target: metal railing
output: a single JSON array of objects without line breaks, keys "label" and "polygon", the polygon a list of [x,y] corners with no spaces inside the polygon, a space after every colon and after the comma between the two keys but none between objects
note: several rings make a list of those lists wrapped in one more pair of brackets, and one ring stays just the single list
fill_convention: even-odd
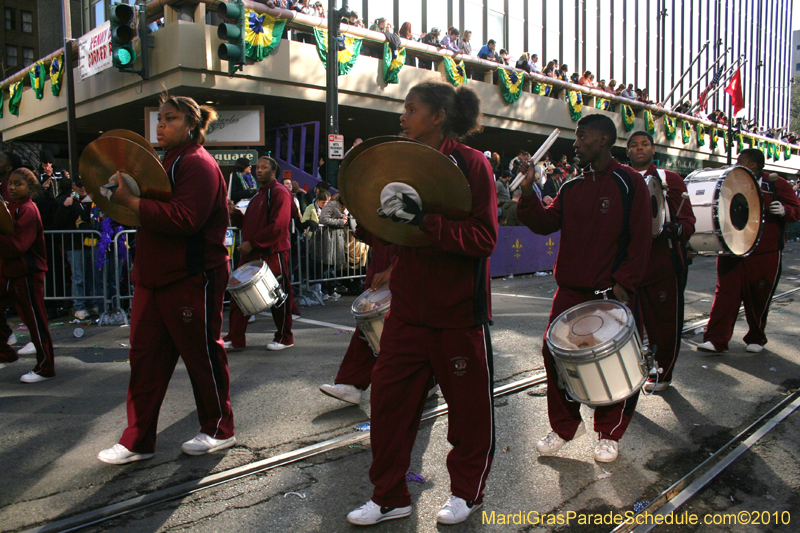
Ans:
[{"label": "metal railing", "polygon": [[[87,309],[97,307],[101,317],[99,324],[128,324],[127,316],[134,291],[131,272],[135,257],[136,229],[119,231],[114,237],[98,269],[98,258],[103,253],[97,250],[102,236],[97,230],[45,231],[45,241],[49,267],[45,279],[45,300],[70,302],[82,309],[84,301]],[[331,294],[338,284],[364,279],[370,248],[356,239],[348,227],[320,226],[316,231],[292,232],[291,281],[295,294],[309,301],[321,301],[320,289]],[[241,231],[231,226],[225,243],[229,253],[231,272],[239,266],[240,257],[235,248],[241,244]],[[74,276],[77,268],[80,275]]]}]

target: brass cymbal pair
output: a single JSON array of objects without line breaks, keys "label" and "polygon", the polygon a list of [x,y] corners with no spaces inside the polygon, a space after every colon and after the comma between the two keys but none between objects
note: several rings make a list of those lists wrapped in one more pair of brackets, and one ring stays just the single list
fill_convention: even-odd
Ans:
[{"label": "brass cymbal pair", "polygon": [[472,204],[471,192],[465,176],[459,168],[450,158],[420,142],[404,137],[387,136],[369,139],[350,150],[340,165],[338,179],[340,193],[347,208],[359,223],[374,235],[391,243],[414,247],[431,245],[428,239],[418,227],[379,217],[376,210],[381,207],[380,194],[389,183],[403,183],[415,188],[421,199],[423,212],[442,215],[449,219],[464,220],[468,217]]},{"label": "brass cymbal pair", "polygon": [[100,193],[100,189],[119,171],[132,177],[139,186],[141,198],[154,199],[167,202],[171,197],[172,192],[169,180],[157,154],[148,141],[133,131],[117,129],[105,133],[86,147],[81,155],[79,169],[81,179],[90,197],[102,212],[121,224],[128,226],[140,226],[139,216],[132,211],[109,200]]}]

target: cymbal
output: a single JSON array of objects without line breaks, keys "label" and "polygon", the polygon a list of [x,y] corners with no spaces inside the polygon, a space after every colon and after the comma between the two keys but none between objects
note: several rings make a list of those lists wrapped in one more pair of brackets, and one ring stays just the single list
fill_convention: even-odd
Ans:
[{"label": "cymbal", "polygon": [[377,211],[380,206],[380,195],[385,186],[395,182],[404,183],[414,188],[420,195],[423,211],[430,214],[440,214],[451,220],[465,220],[469,215],[472,203],[471,192],[464,174],[450,159],[439,152],[421,143],[404,140],[377,143],[364,149],[349,162],[344,177],[347,193],[345,204],[359,223],[376,236],[392,243],[415,247],[431,245],[419,227],[395,222],[378,216]]},{"label": "cymbal", "polygon": [[0,234],[7,236],[13,235],[15,228],[13,218],[8,209],[5,202],[0,201]]},{"label": "cymbal", "polygon": [[347,201],[346,191],[347,175],[346,177],[347,169],[352,161],[368,149],[383,143],[390,142],[407,142],[418,143],[420,142],[407,137],[393,136],[379,136],[364,141],[347,152],[339,167],[337,184],[339,192],[346,205]]},{"label": "cymbal", "polygon": [[81,155],[79,169],[83,183],[89,195],[101,211],[121,224],[129,226],[140,226],[139,217],[134,212],[110,201],[100,193],[100,189],[118,170],[131,176],[138,183],[141,193],[141,198],[155,199],[161,201],[168,201],[172,194],[170,182],[159,160],[153,156],[144,148],[135,142],[123,138],[110,136],[98,138],[87,146]]},{"label": "cymbal", "polygon": [[151,144],[142,136],[130,130],[122,129],[114,129],[104,133],[99,137],[119,137],[134,142],[152,154],[156,159],[160,159],[156,151]]}]

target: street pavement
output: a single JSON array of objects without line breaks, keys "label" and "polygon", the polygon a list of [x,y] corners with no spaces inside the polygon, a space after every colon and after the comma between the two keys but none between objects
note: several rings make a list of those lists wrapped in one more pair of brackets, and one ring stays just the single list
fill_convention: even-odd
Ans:
[{"label": "street pavement", "polygon": [[[320,394],[319,385],[332,383],[355,321],[349,311],[353,296],[302,309],[302,319],[326,323],[295,322],[296,347],[280,352],[265,351],[274,329],[270,316],[258,316],[248,331],[248,349],[229,354],[238,445],[225,452],[195,458],[181,454],[180,445],[199,431],[192,393],[185,367],[179,363],[161,412],[155,458],[121,467],[97,462],[97,451],[115,444],[125,426],[125,395],[129,373],[127,350],[129,327],[83,327],[86,336],[75,338],[73,324],[53,325],[57,379],[30,386],[17,380],[34,365],[31,355],[0,370],[0,467],[4,481],[0,487],[0,522],[2,531],[21,531],[356,431],[355,427],[369,420],[368,393],[357,407]],[[672,386],[666,393],[642,397],[614,464],[593,462],[594,431],[566,445],[556,457],[538,457],[533,444],[549,431],[543,385],[495,400],[497,447],[483,508],[461,526],[437,526],[435,516],[450,494],[445,460],[448,450],[446,416],[421,424],[410,467],[425,483],[409,483],[414,506],[411,517],[371,527],[374,532],[487,531],[611,531],[612,525],[499,524],[498,516],[549,514],[626,512],[661,493],[800,384],[800,353],[797,346],[799,295],[774,302],[768,325],[769,344],[762,354],[746,354],[741,338],[747,330],[743,318],[737,324],[729,355],[703,357],[693,349],[703,335],[686,335]],[[153,531],[333,532],[358,530],[346,522],[345,514],[370,499],[368,472],[371,459],[368,440],[91,526],[90,531],[148,532]],[[731,527],[710,526],[662,528],[656,531],[796,531],[800,515],[799,414],[793,414],[685,507],[693,512],[788,511],[795,525]],[[496,387],[542,372],[541,345],[555,283],[550,275],[493,280],[493,341]],[[714,259],[698,257],[691,268],[686,297],[686,322],[709,316],[715,281]],[[778,293],[800,286],[800,243],[788,243]],[[591,430],[591,408],[583,407],[584,419]],[[444,401],[439,394],[429,401],[428,408]]]}]

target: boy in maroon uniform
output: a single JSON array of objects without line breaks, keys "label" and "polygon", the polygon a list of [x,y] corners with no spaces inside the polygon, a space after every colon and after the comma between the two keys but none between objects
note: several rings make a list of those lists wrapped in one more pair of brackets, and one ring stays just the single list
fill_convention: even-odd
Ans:
[{"label": "boy in maroon uniform", "polygon": [[[261,189],[252,199],[245,214],[229,203],[232,224],[242,228],[242,244],[237,248],[241,255],[241,264],[259,259],[266,262],[270,270],[276,277],[281,275],[280,282],[287,296],[286,300],[280,305],[273,305],[270,309],[277,328],[273,342],[267,345],[268,350],[282,350],[294,345],[292,330],[292,308],[295,307],[289,269],[290,241],[290,225],[294,203],[290,191],[275,179],[278,168],[277,162],[270,157],[264,156],[259,159],[256,170]],[[246,346],[245,334],[248,320],[233,299],[230,306],[229,333],[224,339],[228,348],[241,349]]]},{"label": "boy in maroon uniform", "polygon": [[128,425],[117,445],[99,452],[98,459],[109,464],[122,464],[151,458],[154,454],[159,410],[178,359],[183,359],[190,377],[201,427],[196,437],[182,444],[182,452],[191,455],[200,455],[228,448],[235,444],[233,416],[230,401],[230,380],[226,353],[221,339],[222,307],[229,274],[228,257],[224,242],[228,221],[227,192],[224,178],[214,158],[203,147],[207,125],[218,116],[212,108],[198,105],[192,98],[163,96],[158,118],[157,138],[161,147],[167,150],[163,163],[172,187],[172,196],[169,202],[137,198],[117,172],[118,188],[110,199],[139,215],[141,226],[137,234],[137,247],[132,276],[135,287],[131,313],[130,354],[131,375],[127,400]]},{"label": "boy in maroon uniform", "polygon": [[800,220],[800,202],[791,185],[785,179],[775,176],[771,179],[763,171],[765,160],[762,150],[752,148],[743,150],[738,157],[736,164],[750,169],[759,180],[764,203],[768,208],[760,239],[754,251],[746,257],[720,256],[717,260],[717,272],[718,278],[707,330],[704,335],[704,342],[697,346],[697,350],[716,354],[728,351],[728,344],[732,336],[740,305],[743,301],[749,331],[744,337],[747,352],[760,353],[767,341],[765,330],[770,303],[780,277],[786,224]]},{"label": "boy in maroon uniform", "polygon": [[645,131],[636,131],[628,138],[627,151],[633,168],[645,177],[652,176],[668,187],[666,202],[668,217],[661,233],[652,243],[647,271],[637,291],[641,307],[644,326],[659,369],[658,374],[649,376],[643,388],[648,392],[666,390],[670,385],[675,364],[679,353],[684,310],[684,295],[687,265],[686,251],[684,245],[695,231],[695,219],[691,204],[688,200],[682,202],[682,194],[687,193],[687,187],[678,173],[658,169],[654,163],[655,149],[652,136]]},{"label": "boy in maroon uniform", "polygon": [[[517,209],[517,218],[535,233],[545,235],[561,230],[561,242],[554,270],[558,288],[554,297],[548,325],[563,312],[578,304],[599,298],[597,291],[611,291],[610,296],[627,305],[633,310],[640,336],[641,332],[636,291],[646,271],[652,238],[649,194],[643,178],[631,168],[617,162],[610,152],[616,140],[616,125],[605,115],[593,114],[582,118],[578,123],[574,148],[584,168],[583,176],[564,183],[554,201],[545,208],[532,188],[535,178],[533,165],[526,165],[526,176],[522,183],[522,196]],[[586,430],[580,414],[580,404],[568,397],[566,391],[558,386],[558,376],[553,357],[544,342],[543,353],[548,383],[548,413],[552,431],[535,445],[541,455],[553,455],[568,441],[584,434]],[[614,461],[618,455],[618,442],[630,422],[638,398],[637,393],[622,402],[595,408],[594,427],[599,434],[599,442],[595,449],[595,460],[602,462]]]},{"label": "boy in maroon uniform", "polygon": [[[14,220],[14,234],[10,236],[0,235],[0,273],[4,285],[0,297],[0,307],[4,308],[13,301],[18,314],[29,331],[36,350],[36,364],[33,370],[20,377],[22,383],[35,383],[55,378],[53,347],[49,331],[44,300],[44,279],[47,266],[43,228],[39,212],[30,197],[38,186],[38,180],[30,170],[22,168],[13,171],[5,183],[9,210]],[[19,358],[8,345],[8,336],[1,336],[0,341],[1,362],[14,362]]]},{"label": "boy in maroon uniform", "polygon": [[440,151],[462,169],[471,190],[472,206],[467,220],[456,221],[423,212],[415,200],[406,195],[393,195],[385,200],[377,213],[398,223],[417,225],[427,237],[430,247],[401,247],[389,281],[393,299],[381,338],[381,349],[372,373],[371,418],[372,464],[369,475],[374,487],[372,498],[364,505],[348,514],[348,521],[359,526],[410,516],[411,500],[405,479],[431,376],[436,376],[449,407],[448,440],[453,446],[447,459],[452,497],[438,512],[437,522],[447,524],[461,523],[483,504],[484,489],[495,449],[492,390],[492,355],[488,327],[490,312],[489,258],[496,245],[498,233],[495,185],[492,170],[485,156],[453,139],[464,137],[477,130],[481,104],[475,92],[463,86],[456,89],[444,83],[428,82],[413,86],[406,98],[400,125],[407,136]]}]

